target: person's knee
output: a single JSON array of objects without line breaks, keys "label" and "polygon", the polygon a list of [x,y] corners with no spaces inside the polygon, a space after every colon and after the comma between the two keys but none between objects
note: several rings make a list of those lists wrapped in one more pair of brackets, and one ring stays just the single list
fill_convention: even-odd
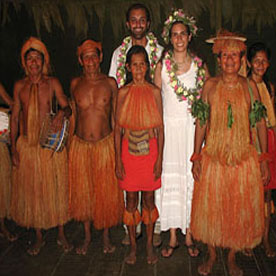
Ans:
[{"label": "person's knee", "polygon": [[132,212],[133,214],[137,208],[138,203],[138,199],[137,194],[133,193],[128,193],[127,196],[126,208],[128,212]]},{"label": "person's knee", "polygon": [[152,192],[144,192],[143,197],[143,203],[145,208],[149,210],[151,210],[155,208],[154,195],[154,193]]}]

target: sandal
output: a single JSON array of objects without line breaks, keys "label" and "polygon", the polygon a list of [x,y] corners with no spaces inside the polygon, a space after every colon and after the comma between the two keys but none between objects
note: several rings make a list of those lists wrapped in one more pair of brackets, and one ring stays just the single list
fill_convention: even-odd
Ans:
[{"label": "sandal", "polygon": [[195,257],[199,256],[200,252],[198,248],[195,243],[193,243],[189,245],[185,244],[183,245],[187,248],[189,256],[191,257]]},{"label": "sandal", "polygon": [[[172,246],[168,244],[166,247],[161,250],[161,253],[162,257],[167,258],[171,257],[173,254],[175,250],[179,248],[179,244],[178,243],[174,246]],[[163,253],[165,252],[169,253],[167,255]]]},{"label": "sandal", "polygon": [[42,241],[40,245],[38,246],[35,245],[35,246],[28,249],[27,252],[28,254],[32,256],[36,256],[40,253],[41,249],[45,246],[45,241]]}]

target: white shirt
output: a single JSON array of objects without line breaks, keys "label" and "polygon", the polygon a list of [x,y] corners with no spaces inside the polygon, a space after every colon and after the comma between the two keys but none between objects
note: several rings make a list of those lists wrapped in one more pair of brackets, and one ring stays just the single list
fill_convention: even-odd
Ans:
[{"label": "white shirt", "polygon": [[[116,80],[116,74],[118,66],[118,58],[120,54],[121,46],[121,44],[119,47],[114,50],[111,61],[109,73],[108,75],[111,77],[114,77]],[[158,59],[160,58],[163,50],[163,47],[157,43],[157,49],[158,47],[157,55]],[[149,39],[145,48],[148,54],[149,59],[150,59],[150,55],[151,51],[149,43]],[[132,40],[131,40],[128,46],[127,53],[132,46]],[[151,64],[151,59],[150,62]]]}]

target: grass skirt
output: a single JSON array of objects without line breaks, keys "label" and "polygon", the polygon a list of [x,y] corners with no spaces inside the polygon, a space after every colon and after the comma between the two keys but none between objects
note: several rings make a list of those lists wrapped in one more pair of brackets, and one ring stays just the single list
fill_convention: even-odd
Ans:
[{"label": "grass skirt", "polygon": [[19,154],[20,163],[18,168],[13,167],[12,185],[11,216],[20,226],[47,229],[58,225],[62,225],[68,221],[68,180],[67,153],[65,149],[60,153],[54,153],[50,150],[42,148],[38,145],[30,147],[25,136],[20,136],[17,142],[17,150]]},{"label": "grass skirt", "polygon": [[248,159],[244,160],[237,166],[222,165],[219,161],[212,160],[203,149],[201,165],[201,176],[199,184],[195,182],[192,206],[191,225],[191,230],[194,238],[210,245],[229,248],[239,250],[246,248],[253,248],[261,242],[264,228],[264,199],[263,190],[257,153],[252,145]]},{"label": "grass skirt", "polygon": [[95,229],[109,228],[121,222],[124,207],[123,198],[123,194],[118,185],[115,173],[115,164],[114,141],[113,133],[111,134],[101,140],[96,142],[88,142],[81,139],[76,136],[73,137],[71,142],[69,154],[69,176],[70,198],[70,213],[73,218],[79,221],[93,220]]},{"label": "grass skirt", "polygon": [[10,196],[11,182],[11,168],[12,170],[10,155],[7,145],[4,143],[0,142],[0,157],[1,155],[0,162],[0,218],[8,217],[9,215]]}]

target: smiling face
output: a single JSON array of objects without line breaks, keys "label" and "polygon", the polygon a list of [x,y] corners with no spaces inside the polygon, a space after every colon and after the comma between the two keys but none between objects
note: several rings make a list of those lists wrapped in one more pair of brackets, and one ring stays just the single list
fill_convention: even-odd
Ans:
[{"label": "smiling face", "polygon": [[138,53],[132,55],[130,64],[127,64],[127,69],[131,72],[132,76],[134,82],[143,82],[145,79],[146,73],[148,68],[147,64],[145,60],[145,57],[143,53]]},{"label": "smiling face", "polygon": [[102,55],[100,54],[99,53],[96,48],[90,48],[82,53],[80,60],[80,64],[83,66],[84,72],[88,74],[91,73],[95,73],[99,72],[100,68],[100,64],[102,59]]},{"label": "smiling face", "polygon": [[241,55],[240,51],[231,49],[226,49],[222,51],[218,60],[218,61],[221,66],[222,72],[225,73],[230,74],[234,74],[238,73],[241,65]]},{"label": "smiling face", "polygon": [[256,54],[252,59],[250,65],[252,71],[252,75],[254,75],[263,78],[264,74],[265,74],[269,66],[269,61],[266,53],[264,52],[266,51],[260,51],[256,53]]},{"label": "smiling face", "polygon": [[128,23],[126,23],[127,27],[130,31],[132,37],[136,39],[141,39],[146,36],[146,34],[150,25],[150,23],[147,19],[146,13],[144,9],[134,9],[130,11]]},{"label": "smiling face", "polygon": [[174,50],[175,51],[179,52],[186,51],[188,47],[188,45],[191,39],[191,34],[188,34],[188,31],[186,26],[181,23],[176,23],[178,24],[174,24],[171,29],[171,35],[170,39]]},{"label": "smiling face", "polygon": [[44,61],[42,53],[39,53],[41,52],[35,50],[31,50],[28,54],[27,52],[26,58],[25,56],[26,69],[29,75],[37,75],[42,74],[43,67]]}]

